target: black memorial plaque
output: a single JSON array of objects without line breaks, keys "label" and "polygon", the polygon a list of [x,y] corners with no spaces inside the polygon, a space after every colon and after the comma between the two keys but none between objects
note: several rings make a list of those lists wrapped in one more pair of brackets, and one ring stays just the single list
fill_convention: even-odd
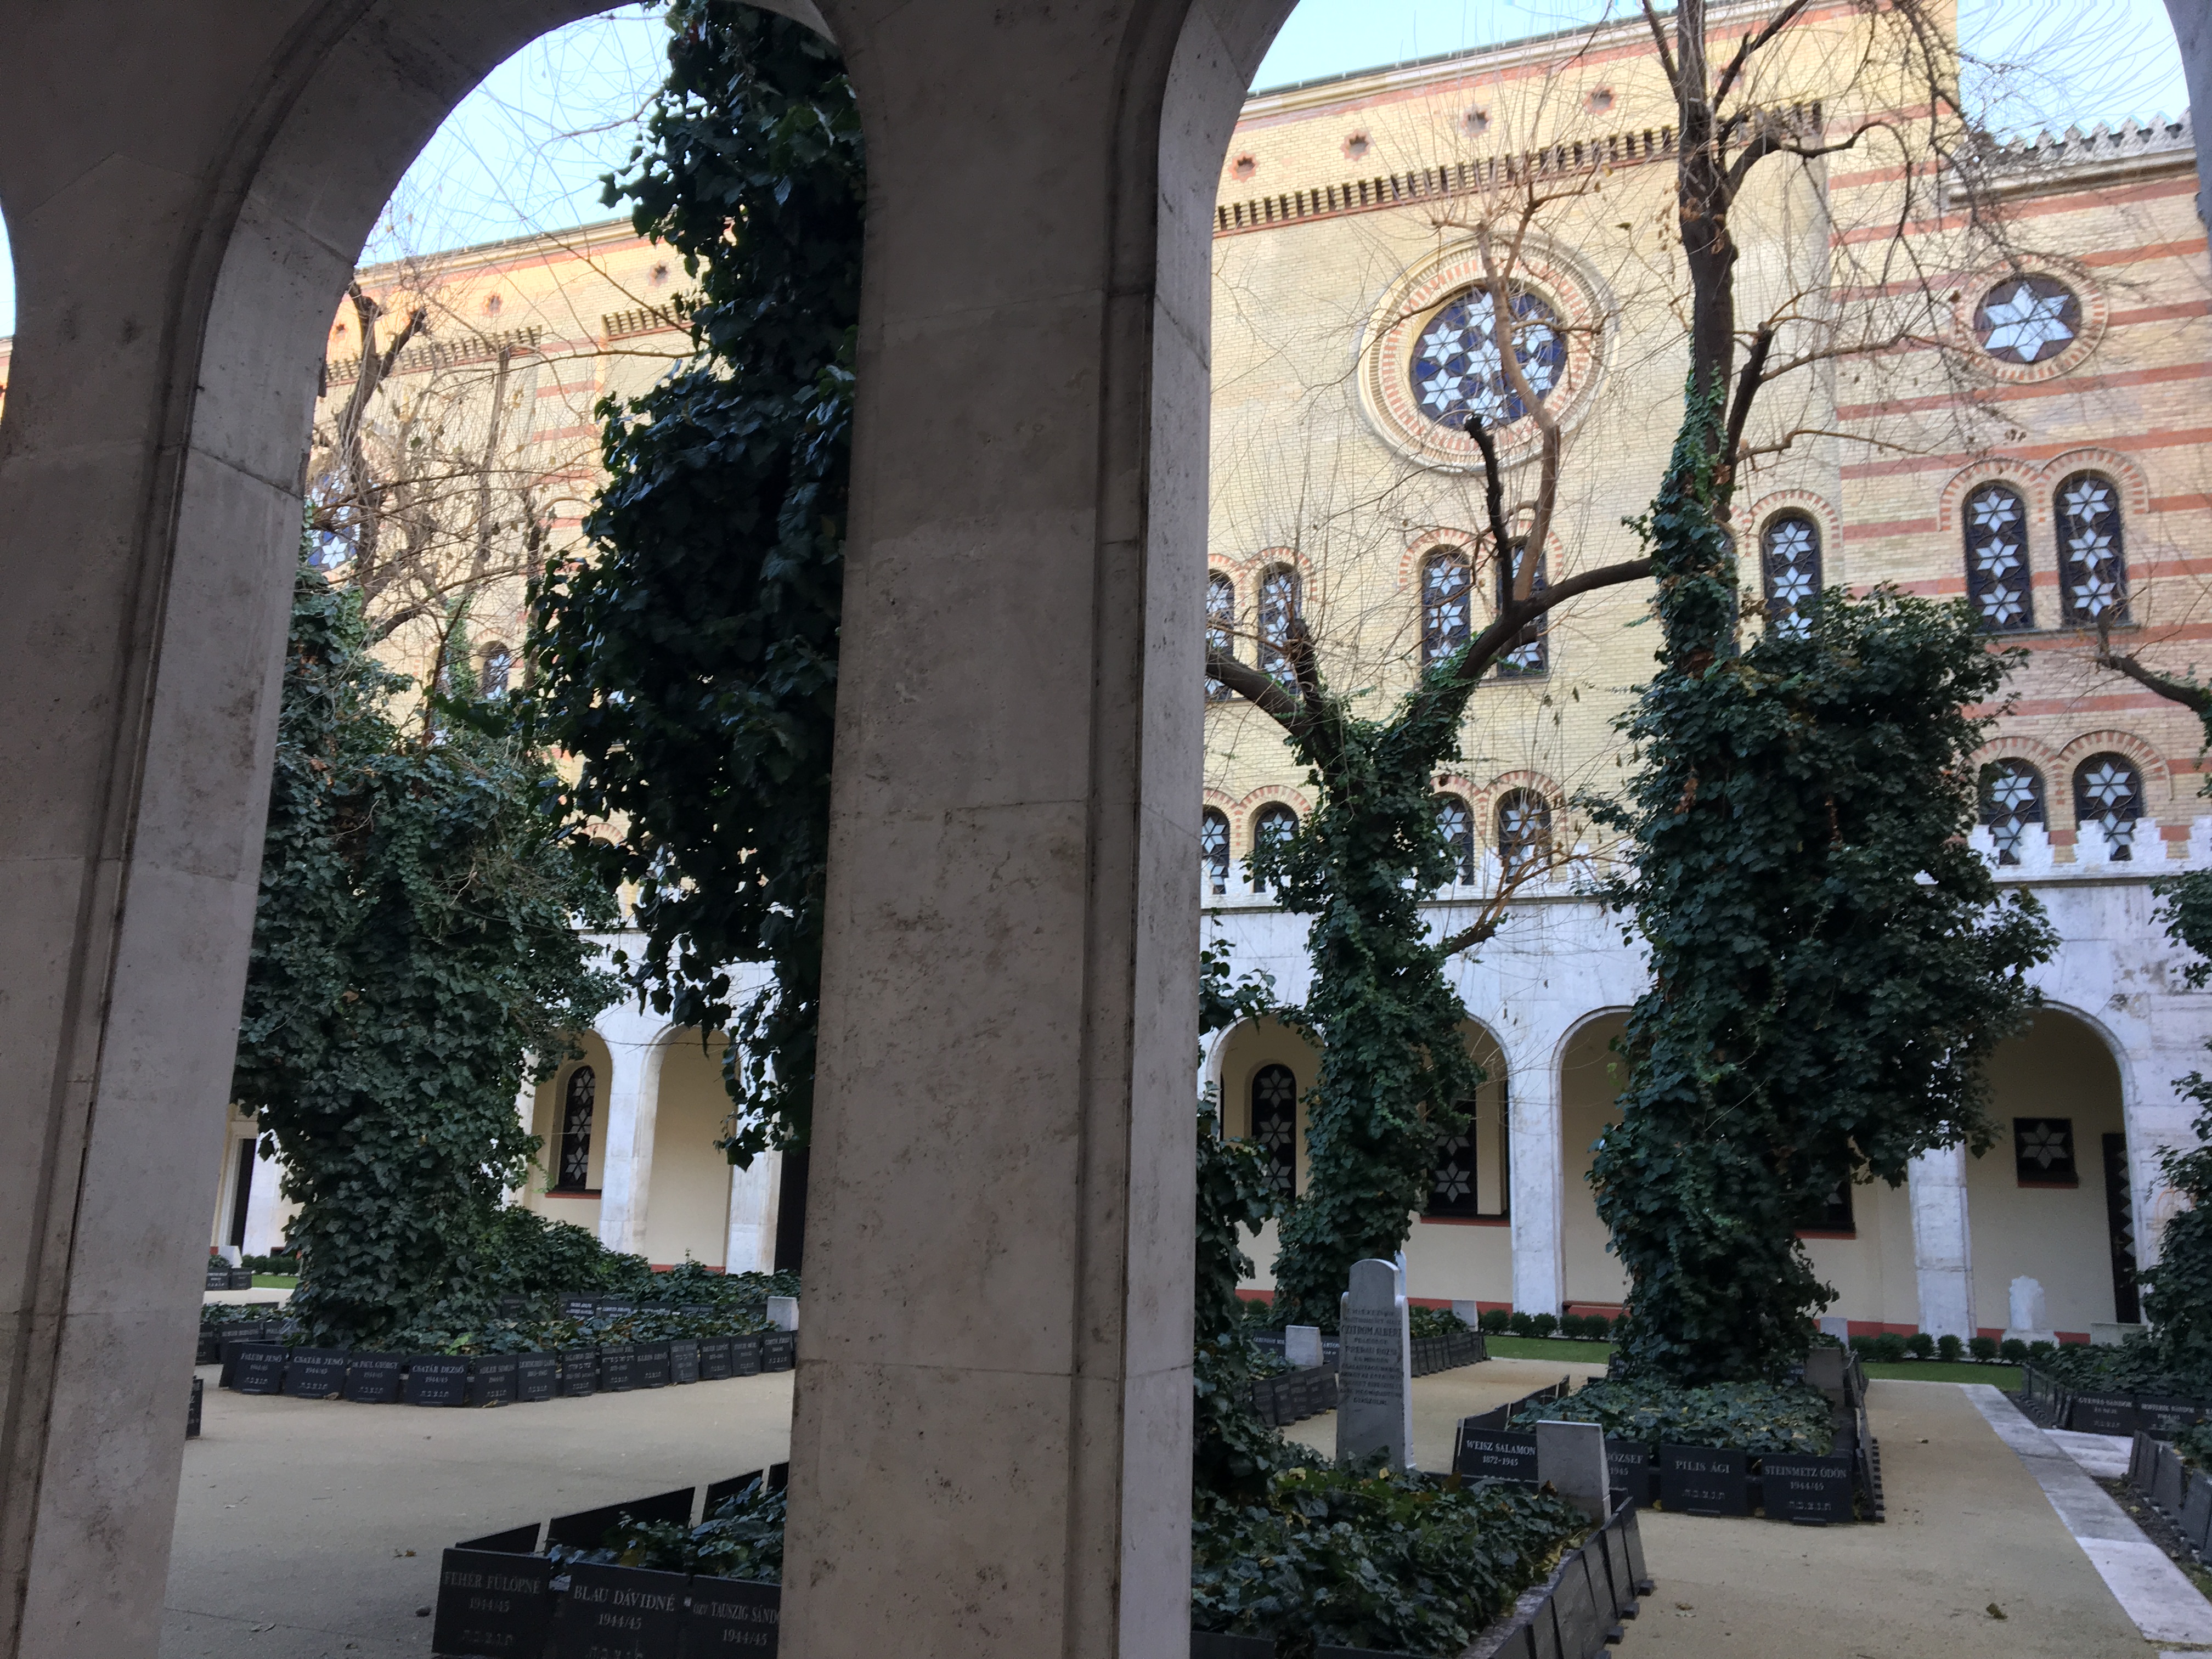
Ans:
[{"label": "black memorial plaque", "polygon": [[283,1390],[289,1396],[304,1399],[332,1399],[343,1396],[349,1368],[349,1354],[345,1349],[303,1347],[291,1349]]},{"label": "black memorial plaque", "polygon": [[2152,1504],[2168,1518],[2178,1517],[2182,1509],[2187,1474],[2179,1455],[2169,1443],[2160,1443],[2149,1495]]},{"label": "black memorial plaque", "polygon": [[561,1393],[570,1397],[588,1397],[597,1390],[599,1371],[597,1350],[589,1348],[565,1350],[559,1354]]},{"label": "black memorial plaque", "polygon": [[665,1340],[634,1344],[636,1386],[642,1389],[657,1389],[669,1386],[671,1380],[671,1343]]},{"label": "black memorial plaque", "polygon": [[517,1396],[518,1358],[514,1355],[478,1357],[474,1360],[470,1371],[468,1401],[471,1407],[482,1407],[502,1406],[514,1402]]},{"label": "black memorial plaque", "polygon": [[273,1395],[282,1393],[289,1351],[279,1345],[265,1343],[240,1344],[233,1371],[234,1389],[241,1394]]},{"label": "black memorial plaque", "polygon": [[769,1372],[787,1371],[793,1369],[795,1363],[795,1333],[779,1330],[773,1330],[762,1334],[762,1370]]},{"label": "black memorial plaque", "polygon": [[1603,1442],[1608,1466],[1608,1482],[1613,1494],[1645,1506],[1657,1500],[1656,1467],[1650,1446],[1643,1442],[1607,1439]]},{"label": "black memorial plaque", "polygon": [[342,1397],[355,1403],[381,1404],[396,1402],[401,1396],[405,1358],[398,1353],[356,1352],[349,1355]]},{"label": "black memorial plaque", "polygon": [[1742,1449],[1664,1446],[1661,1448],[1661,1489],[1662,1506],[1672,1512],[1725,1516],[1745,1516],[1750,1513],[1748,1483],[1749,1453]]},{"label": "black memorial plaque", "polygon": [[2172,1396],[2147,1395],[2136,1397],[2140,1428],[2144,1431],[2164,1438],[2201,1422],[2203,1413],[2196,1401]]},{"label": "black memorial plaque", "polygon": [[519,1295],[503,1294],[497,1298],[497,1316],[504,1320],[519,1321],[526,1316],[528,1308],[527,1298]]},{"label": "black memorial plaque", "polygon": [[732,1360],[732,1376],[748,1376],[758,1374],[762,1370],[763,1334],[757,1332],[730,1339]]},{"label": "black memorial plaque", "polygon": [[232,1323],[218,1327],[218,1362],[222,1368],[217,1386],[226,1389],[234,1388],[237,1357],[245,1346],[265,1342],[268,1334],[265,1326],[259,1321],[246,1323]]},{"label": "black memorial plaque", "polygon": [[568,1592],[553,1626],[555,1659],[662,1659],[676,1651],[685,1618],[684,1597],[690,1581],[687,1575],[611,1566],[576,1565],[568,1568]]},{"label": "black memorial plaque", "polygon": [[[1553,1598],[1553,1607],[1562,1652],[1577,1659],[1588,1659],[1603,1652],[1607,1631],[1612,1624],[1609,1591],[1601,1595],[1592,1577],[1592,1565],[1587,1550],[1577,1550],[1564,1559]],[[1604,1571],[1601,1561],[1596,1570],[1601,1576]]]},{"label": "black memorial plaque", "polygon": [[1194,1631],[1190,1643],[1190,1659],[1275,1659],[1277,1647],[1271,1638],[1226,1633]]},{"label": "black memorial plaque", "polygon": [[1539,1480],[1535,1432],[1532,1431],[1468,1428],[1462,1425],[1455,1472],[1466,1479],[1492,1479],[1534,1484]]},{"label": "black memorial plaque", "polygon": [[637,1305],[634,1301],[617,1298],[603,1298],[599,1301],[598,1311],[600,1318],[611,1319],[634,1315],[637,1310]]},{"label": "black memorial plaque", "polygon": [[561,1316],[566,1319],[580,1321],[591,1319],[596,1316],[599,1307],[599,1299],[592,1296],[578,1294],[568,1294],[560,1298]]},{"label": "black memorial plaque", "polygon": [[229,1269],[226,1263],[215,1261],[206,1269],[204,1290],[214,1291],[227,1291],[230,1289]]},{"label": "black memorial plaque", "polygon": [[2132,1395],[2084,1393],[2074,1395],[2067,1426],[2071,1431],[2116,1435],[2130,1435],[2143,1425]]},{"label": "black memorial plaque", "polygon": [[431,1647],[434,1654],[520,1659],[539,1659],[553,1615],[553,1563],[537,1557],[450,1548],[443,1553]]},{"label": "black memorial plaque", "polygon": [[204,1379],[196,1376],[192,1378],[185,1432],[186,1437],[198,1437],[202,1430]]},{"label": "black memorial plaque", "polygon": [[778,1650],[781,1585],[704,1577],[692,1579],[685,1651],[690,1659],[709,1659],[710,1656],[774,1655]]},{"label": "black memorial plaque", "polygon": [[732,1339],[726,1336],[698,1339],[698,1374],[700,1380],[725,1380],[733,1374],[731,1349]]},{"label": "black memorial plaque", "polygon": [[1767,1454],[1762,1461],[1764,1507],[1769,1518],[1812,1523],[1832,1524],[1849,1522],[1855,1519],[1853,1459],[1847,1455],[1808,1456]]},{"label": "black memorial plaque", "polygon": [[599,1389],[607,1392],[633,1391],[638,1385],[636,1352],[631,1345],[603,1346],[599,1351]]},{"label": "black memorial plaque", "polygon": [[425,1354],[408,1356],[404,1395],[406,1404],[423,1407],[460,1407],[467,1401],[470,1361],[464,1356]]},{"label": "black memorial plaque", "polygon": [[557,1354],[540,1352],[516,1355],[515,1399],[521,1403],[538,1403],[554,1399],[559,1390],[559,1362]]},{"label": "black memorial plaque", "polygon": [[1618,1517],[1601,1530],[1592,1546],[1601,1556],[1613,1601],[1615,1620],[1632,1620],[1638,1616],[1638,1593],[1634,1572],[1630,1564],[1626,1517]]},{"label": "black memorial plaque", "polygon": [[692,1339],[677,1339],[667,1343],[670,1383],[679,1385],[696,1383],[701,1379],[699,1340]]},{"label": "black memorial plaque", "polygon": [[219,1364],[221,1359],[221,1334],[219,1327],[204,1324],[198,1329],[196,1347],[195,1365]]},{"label": "black memorial plaque", "polygon": [[2208,1548],[2208,1539],[2212,1539],[2212,1479],[2192,1472],[2186,1475],[2184,1498],[2176,1525],[2185,1541],[2202,1556]]},{"label": "black memorial plaque", "polygon": [[459,1542],[452,1547],[463,1551],[532,1556],[538,1553],[540,1523],[532,1522],[498,1533]]},{"label": "black memorial plaque", "polygon": [[250,1290],[253,1288],[253,1273],[250,1269],[234,1268],[229,1271],[228,1289],[234,1291]]}]

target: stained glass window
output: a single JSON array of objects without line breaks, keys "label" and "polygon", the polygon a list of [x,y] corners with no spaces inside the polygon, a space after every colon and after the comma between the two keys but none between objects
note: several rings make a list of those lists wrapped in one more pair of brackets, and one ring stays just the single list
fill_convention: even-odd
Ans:
[{"label": "stained glass window", "polygon": [[1789,638],[1807,638],[1816,614],[1822,585],[1820,538],[1816,523],[1807,514],[1785,512],[1769,520],[1762,533],[1762,575],[1770,623],[1778,635]]},{"label": "stained glass window", "polygon": [[[1206,599],[1206,637],[1209,652],[1218,652],[1235,656],[1234,630],[1236,617],[1236,596],[1233,582],[1226,574],[1218,572],[1209,574]],[[1231,694],[1228,685],[1209,677],[1205,684],[1209,701],[1225,700]]]},{"label": "stained glass window", "polygon": [[1437,797],[1436,815],[1437,828],[1453,861],[1455,881],[1469,885],[1476,880],[1476,851],[1472,813],[1467,803],[1456,795],[1446,794]]},{"label": "stained glass window", "polygon": [[486,697],[504,696],[509,689],[513,663],[512,654],[504,645],[494,645],[485,651],[480,678],[480,693]]},{"label": "stained glass window", "polygon": [[2027,365],[2054,357],[2065,349],[2080,333],[2081,307],[2078,298],[2063,283],[2045,275],[2031,275],[2002,278],[1988,290],[1977,309],[1974,322],[1976,337],[1986,351],[2002,362]]},{"label": "stained glass window", "polygon": [[588,1188],[589,1163],[595,1100],[595,1073],[590,1065],[580,1065],[569,1074],[565,1089],[560,1144],[560,1163],[555,1186],[557,1190],[581,1191]]},{"label": "stained glass window", "polygon": [[2054,498],[2063,613],[2068,622],[2090,626],[2125,622],[2127,598],[2124,538],[2118,487],[2109,479],[2094,472],[2075,473],[2060,484]]},{"label": "stained glass window", "polygon": [[[1498,675],[1510,678],[1540,675],[1548,670],[1544,617],[1539,616],[1532,624],[1533,636],[1501,656],[1498,667]],[[1523,559],[1530,556],[1526,543],[1515,543],[1512,548],[1510,565],[1500,561],[1498,586],[1500,610],[1511,601]],[[1547,586],[1545,561],[1540,550],[1536,554],[1529,584],[1530,596],[1541,592]]]},{"label": "stained glass window", "polygon": [[1297,572],[1286,566],[1275,566],[1262,574],[1260,587],[1261,669],[1286,686],[1295,686],[1295,674],[1284,648],[1289,640],[1291,627],[1299,614],[1300,595]]},{"label": "stained glass window", "polygon": [[1989,828],[1999,864],[2017,866],[2021,861],[2021,851],[2028,826],[2045,823],[2045,782],[2039,772],[2025,761],[2008,759],[1990,763],[1983,769],[1980,783],[1980,821]]},{"label": "stained glass window", "polygon": [[2042,1117],[2014,1119],[2016,1179],[2021,1186],[2076,1186],[2079,1182],[2075,1142],[2070,1118]]},{"label": "stained glass window", "polygon": [[[1298,822],[1296,812],[1288,806],[1277,803],[1263,806],[1255,815],[1253,821],[1253,842],[1255,848],[1264,846],[1279,846],[1287,842],[1296,836]],[[1255,891],[1266,891],[1265,884],[1255,878],[1254,887]]]},{"label": "stained glass window", "polygon": [[1435,1155],[1431,1188],[1425,1213],[1433,1216],[1474,1217],[1480,1213],[1475,1137],[1476,1102],[1468,1100],[1459,1103],[1458,1109],[1466,1118],[1465,1126],[1455,1133],[1437,1134],[1435,1138]]},{"label": "stained glass window", "polygon": [[2115,861],[2131,860],[2136,830],[2142,816],[2143,790],[2140,772],[2122,755],[2106,753],[2091,757],[2076,768],[2073,782],[2077,824],[2098,824],[2104,836],[2107,858]]},{"label": "stained glass window", "polygon": [[1551,807],[1541,794],[1533,790],[1520,789],[1509,792],[1500,798],[1496,807],[1496,835],[1500,860],[1509,877],[1549,856],[1551,839]]},{"label": "stained glass window", "polygon": [[1967,497],[1965,528],[1968,600],[1986,631],[1997,632],[2029,630],[2034,625],[2027,552],[2027,514],[2022,498],[2008,486],[1992,483],[1978,489]]},{"label": "stained glass window", "polygon": [[1422,655],[1425,666],[1449,656],[1465,644],[1469,635],[1472,575],[1467,558],[1455,549],[1444,548],[1431,552],[1422,563]]},{"label": "stained glass window", "polygon": [[1226,893],[1230,859],[1230,825],[1224,814],[1209,807],[1202,811],[1200,836],[1201,872],[1205,892],[1218,896]]},{"label": "stained glass window", "polygon": [[[1431,422],[1463,431],[1472,417],[1493,429],[1512,424],[1528,411],[1507,376],[1496,334],[1496,309],[1489,294],[1471,290],[1452,297],[1431,315],[1419,336],[1409,373],[1415,404]],[[1527,290],[1515,290],[1508,302],[1513,322],[1513,350],[1529,389],[1540,401],[1547,398],[1564,377],[1567,350],[1559,317],[1545,301]]]},{"label": "stained glass window", "polygon": [[1297,1103],[1298,1090],[1295,1075],[1286,1066],[1270,1064],[1260,1068],[1250,1083],[1250,1138],[1261,1148],[1267,1158],[1270,1176],[1279,1192],[1286,1197],[1295,1196],[1297,1170]]}]

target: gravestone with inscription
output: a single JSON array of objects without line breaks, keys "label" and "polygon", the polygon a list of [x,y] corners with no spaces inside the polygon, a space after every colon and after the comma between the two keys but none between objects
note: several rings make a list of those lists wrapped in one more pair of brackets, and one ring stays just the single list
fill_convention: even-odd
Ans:
[{"label": "gravestone with inscription", "polygon": [[701,1379],[701,1344],[697,1339],[675,1339],[668,1342],[670,1383],[679,1385],[695,1383]]},{"label": "gravestone with inscription", "polygon": [[1318,1367],[1323,1364],[1322,1334],[1319,1327],[1293,1325],[1285,1327],[1283,1334],[1285,1360],[1294,1370]]},{"label": "gravestone with inscription", "polygon": [[761,1370],[769,1372],[790,1371],[795,1366],[795,1333],[780,1329],[762,1333]]},{"label": "gravestone with inscription", "polygon": [[251,1395],[275,1395],[282,1392],[289,1351],[281,1346],[271,1344],[246,1344],[240,1346],[233,1372],[233,1385],[239,1393]]},{"label": "gravestone with inscription", "polygon": [[763,1350],[764,1337],[763,1333],[752,1333],[731,1339],[732,1375],[739,1377],[757,1375],[763,1370]]},{"label": "gravestone with inscription", "polygon": [[697,1342],[699,1380],[722,1380],[732,1376],[732,1339],[727,1337],[700,1338]]},{"label": "gravestone with inscription", "polygon": [[1339,1389],[1336,1455],[1340,1461],[1367,1457],[1380,1450],[1391,1468],[1407,1468],[1411,1447],[1410,1340],[1407,1309],[1401,1271],[1393,1262],[1371,1259],[1353,1263],[1340,1316]]},{"label": "gravestone with inscription", "polygon": [[709,1659],[710,1656],[764,1656],[777,1653],[781,1585],[701,1576],[692,1579],[685,1651],[691,1659]]},{"label": "gravestone with inscription", "polygon": [[2136,1395],[2135,1403],[2142,1431],[2165,1438],[2197,1424],[2203,1418],[2197,1402],[2181,1397],[2152,1395]]},{"label": "gravestone with inscription", "polygon": [[669,1386],[671,1380],[671,1343],[667,1340],[635,1343],[633,1349],[635,1366],[635,1386],[643,1389],[656,1389]]},{"label": "gravestone with inscription", "polygon": [[634,1390],[638,1385],[636,1350],[632,1345],[603,1345],[599,1351],[599,1389],[605,1392],[623,1392]]},{"label": "gravestone with inscription", "polygon": [[1741,1449],[1717,1449],[1662,1445],[1661,1477],[1662,1503],[1668,1510],[1680,1513],[1744,1516],[1750,1513],[1748,1483],[1749,1453]]},{"label": "gravestone with inscription", "polygon": [[404,1390],[406,1404],[422,1407],[459,1407],[466,1404],[470,1360],[463,1356],[422,1354],[409,1357]]},{"label": "gravestone with inscription", "polygon": [[1608,1460],[1602,1426],[1595,1423],[1540,1419],[1536,1425],[1539,1479],[1599,1524],[1610,1515],[1612,1507],[1608,1476]]},{"label": "gravestone with inscription", "polygon": [[291,1349],[283,1390],[289,1396],[304,1399],[334,1399],[343,1395],[349,1366],[347,1351],[341,1349],[301,1347]]},{"label": "gravestone with inscription", "polygon": [[686,1574],[578,1564],[568,1568],[568,1592],[554,1625],[556,1659],[659,1659],[676,1651],[684,1621],[684,1600],[690,1581]]},{"label": "gravestone with inscription", "polygon": [[442,1655],[515,1656],[517,1659],[536,1659],[543,1651],[553,1612],[553,1563],[533,1556],[458,1548],[444,1551],[432,1638],[432,1651]]},{"label": "gravestone with inscription", "polygon": [[1848,1455],[1788,1455],[1770,1453],[1762,1459],[1763,1504],[1769,1518],[1807,1523],[1841,1524],[1855,1519],[1853,1459]]},{"label": "gravestone with inscription", "polygon": [[517,1395],[518,1358],[513,1355],[478,1357],[471,1364],[469,1387],[469,1404],[479,1407],[502,1406],[514,1402]]},{"label": "gravestone with inscription", "polygon": [[588,1397],[597,1390],[599,1369],[597,1350],[590,1348],[563,1350],[559,1355],[561,1392],[569,1397]]},{"label": "gravestone with inscription", "polygon": [[595,1316],[599,1304],[599,1297],[580,1294],[568,1294],[560,1298],[561,1314],[563,1318],[573,1320],[587,1320]]},{"label": "gravestone with inscription", "polygon": [[553,1352],[538,1352],[517,1355],[515,1398],[520,1403],[537,1403],[549,1401],[556,1397],[559,1386],[559,1357]]},{"label": "gravestone with inscription", "polygon": [[799,1328],[799,1301],[797,1297],[772,1296],[766,1299],[765,1316],[771,1326],[779,1330],[794,1333]]},{"label": "gravestone with inscription", "polygon": [[398,1353],[356,1352],[349,1354],[343,1398],[356,1403],[395,1403],[400,1397],[404,1357]]}]

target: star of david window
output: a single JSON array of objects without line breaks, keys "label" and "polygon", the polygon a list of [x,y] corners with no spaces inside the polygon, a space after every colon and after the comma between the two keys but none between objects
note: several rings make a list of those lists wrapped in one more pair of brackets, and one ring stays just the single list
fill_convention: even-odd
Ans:
[{"label": "star of david window", "polygon": [[[1209,574],[1206,603],[1206,637],[1209,651],[1235,655],[1233,631],[1236,619],[1236,597],[1233,581],[1225,574],[1218,572]],[[1231,696],[1230,688],[1222,682],[1209,677],[1205,683],[1208,701],[1221,701]]]},{"label": "star of david window", "polygon": [[1551,845],[1551,807],[1543,796],[1533,790],[1521,789],[1509,792],[1498,799],[1496,810],[1496,838],[1501,861],[1507,877],[1519,874],[1548,857]]},{"label": "star of david window", "polygon": [[1472,813],[1467,803],[1457,796],[1447,794],[1437,797],[1436,820],[1438,831],[1450,856],[1454,871],[1453,880],[1464,885],[1475,882],[1475,842]]},{"label": "star of david window", "polygon": [[[1254,848],[1283,846],[1296,836],[1298,822],[1295,811],[1278,802],[1263,807],[1254,817],[1252,830]],[[1256,893],[1267,890],[1262,880],[1255,877],[1253,888]]]},{"label": "star of david window", "polygon": [[1762,574],[1771,628],[1781,637],[1802,639],[1810,635],[1822,585],[1820,538],[1816,523],[1806,514],[1788,512],[1769,520],[1762,533]]},{"label": "star of david window", "polygon": [[484,653],[480,677],[480,692],[485,697],[502,696],[509,690],[513,664],[512,653],[502,645],[494,645]]},{"label": "star of david window", "polygon": [[[1495,307],[1488,293],[1468,289],[1445,301],[1421,328],[1409,371],[1413,398],[1424,416],[1437,424],[1464,431],[1472,419],[1495,431],[1525,416],[1528,408],[1507,375],[1497,334]],[[1567,353],[1561,322],[1551,307],[1531,291],[1515,289],[1510,300],[1514,356],[1530,392],[1541,402],[1559,386],[1565,373]]]},{"label": "star of david window", "polygon": [[2021,852],[2029,826],[2045,823],[2045,782],[2039,770],[2023,760],[2010,759],[1992,763],[1983,769],[1980,782],[1980,820],[1989,830],[1999,865],[2021,864]]},{"label": "star of david window", "polygon": [[2034,627],[2027,550],[2027,513],[2022,497],[2008,486],[1993,483],[1973,492],[1966,500],[1964,529],[1968,601],[1984,629],[1990,632],[2026,631]]},{"label": "star of david window", "polygon": [[[1498,658],[1497,672],[1501,678],[1526,678],[1545,674],[1548,670],[1545,617],[1540,615],[1530,625],[1529,637]],[[1501,610],[1511,602],[1523,560],[1531,556],[1526,543],[1515,543],[1510,550],[1510,562],[1498,562],[1498,601]],[[1547,585],[1542,551],[1536,551],[1529,583],[1530,598],[1544,591]]]},{"label": "star of david window", "polygon": [[2061,483],[2054,496],[2063,613],[2068,622],[2086,626],[2125,623],[2128,592],[2118,489],[2110,479],[2092,472],[2074,474]]},{"label": "star of david window", "polygon": [[2014,1124],[2017,1182],[2023,1186],[2078,1186],[2078,1176],[2074,1134],[2070,1118],[2014,1118]]},{"label": "star of david window", "polygon": [[2131,861],[2136,836],[2142,815],[2143,789],[2140,773],[2124,756],[2108,753],[2091,757],[2076,768],[2074,781],[2075,814],[2078,825],[2095,825],[2103,834],[2106,857],[2112,861]]},{"label": "star of david window", "polygon": [[1299,614],[1300,598],[1297,574],[1286,566],[1275,566],[1262,574],[1259,592],[1259,615],[1261,641],[1260,668],[1287,688],[1295,686],[1295,675],[1285,650],[1291,627]]},{"label": "star of david window", "polygon": [[1266,1155],[1270,1179],[1285,1197],[1295,1197],[1297,1169],[1297,1103],[1298,1090],[1295,1074],[1285,1066],[1272,1064],[1261,1067],[1251,1080],[1249,1097],[1251,1139]]},{"label": "star of david window", "polygon": [[559,1164],[554,1190],[581,1192],[588,1189],[589,1161],[595,1103],[595,1073],[590,1065],[579,1065],[569,1075],[564,1089]]},{"label": "star of david window", "polygon": [[2079,336],[2081,320],[2081,301],[2069,288],[2051,276],[2037,274],[2002,278],[1986,292],[1974,315],[1974,331],[1984,349],[2000,362],[2029,366],[2059,355]]},{"label": "star of david window", "polygon": [[1469,636],[1472,576],[1466,557],[1455,549],[1440,549],[1429,554],[1422,564],[1422,659],[1425,668],[1462,647]]},{"label": "star of david window", "polygon": [[1224,814],[1209,807],[1202,811],[1200,834],[1201,874],[1204,890],[1215,896],[1226,893],[1230,859],[1230,825]]},{"label": "star of david window", "polygon": [[1431,1216],[1472,1218],[1480,1214],[1477,1187],[1477,1152],[1475,1140],[1476,1102],[1461,1101],[1456,1108],[1465,1119],[1464,1126],[1455,1132],[1437,1134],[1431,1187],[1424,1213]]}]

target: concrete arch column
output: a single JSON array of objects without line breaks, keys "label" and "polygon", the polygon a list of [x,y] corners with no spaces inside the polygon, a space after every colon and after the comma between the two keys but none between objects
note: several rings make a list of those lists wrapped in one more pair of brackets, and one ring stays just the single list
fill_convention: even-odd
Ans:
[{"label": "concrete arch column", "polygon": [[1512,1302],[1516,1312],[1559,1314],[1565,1293],[1561,1068],[1566,1037],[1531,1054],[1516,1054],[1509,1068],[1510,1213],[1512,1249]]},{"label": "concrete arch column", "polygon": [[660,1066],[667,1027],[630,1002],[607,1010],[593,1025],[607,1047],[610,1074],[600,1082],[598,1129],[605,1138],[598,1231],[607,1249],[632,1254],[643,1252],[648,1216]]}]

